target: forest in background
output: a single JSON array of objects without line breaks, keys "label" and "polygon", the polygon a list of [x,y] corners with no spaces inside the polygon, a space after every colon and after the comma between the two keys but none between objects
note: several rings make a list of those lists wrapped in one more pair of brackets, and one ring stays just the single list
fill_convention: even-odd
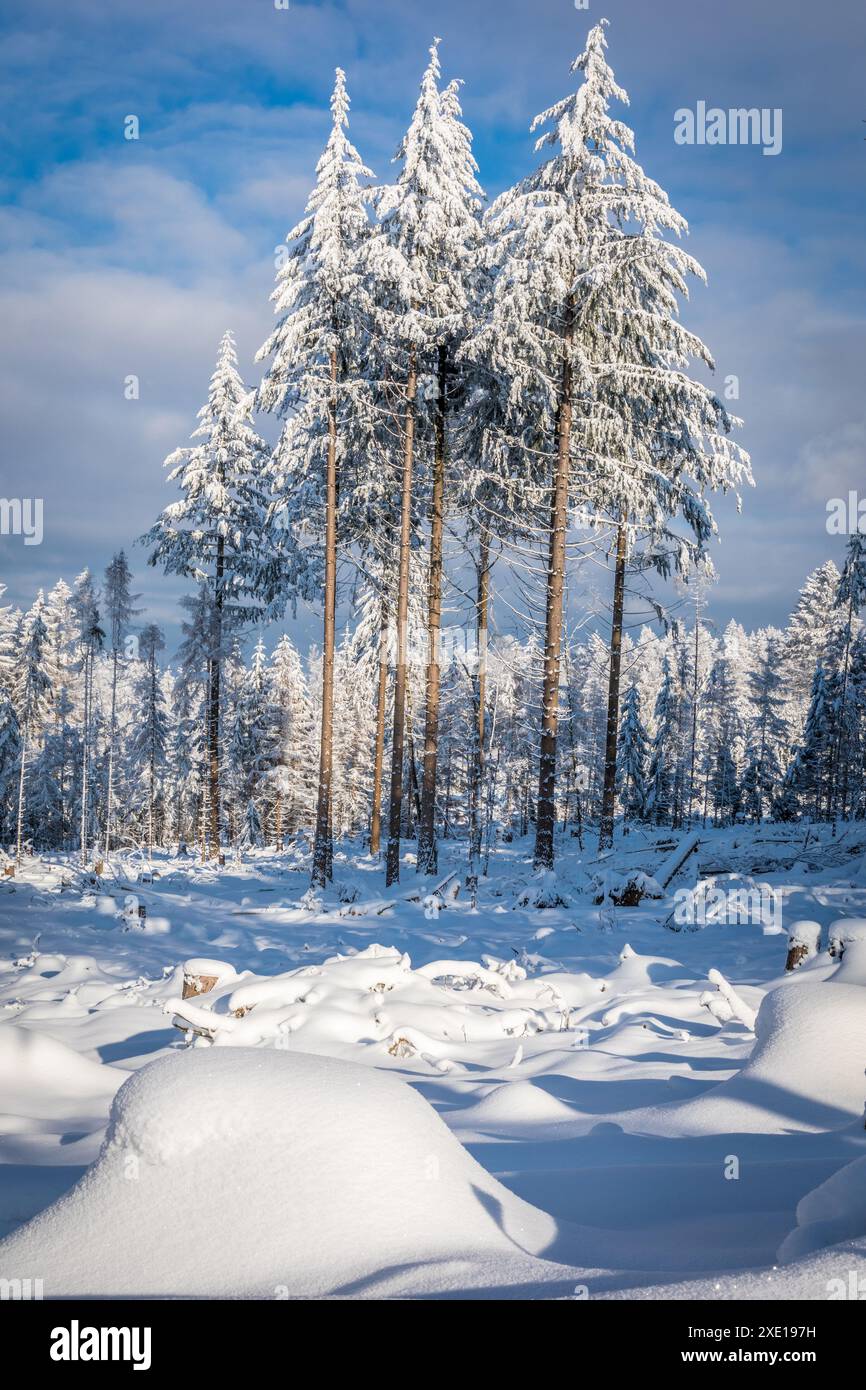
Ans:
[{"label": "forest in background", "polygon": [[[19,859],[27,848],[78,850],[84,863],[124,846],[185,846],[204,855],[309,836],[314,886],[332,879],[334,838],[363,838],[395,882],[406,842],[416,841],[418,870],[434,875],[440,837],[466,836],[470,889],[499,837],[533,834],[535,866],[551,869],[559,834],[611,844],[618,821],[683,827],[774,819],[861,817],[864,813],[866,681],[861,537],[851,536],[841,573],[831,561],[809,575],[786,629],[713,631],[703,618],[715,526],[708,497],[752,482],[749,458],[731,437],[739,424],[713,390],[688,374],[690,362],[712,367],[709,349],[679,321],[679,303],[702,268],[679,245],[687,223],[633,157],[634,135],[609,109],[627,100],[607,61],[603,20],[574,64],[578,87],[534,120],[542,162],[486,208],[456,80],[443,83],[436,40],[391,184],[378,185],[347,136],[349,97],[339,68],[331,105],[333,123],[304,216],[277,257],[276,327],[256,358],[267,365],[256,389],[243,383],[231,334],[225,334],[192,441],[166,460],[178,493],[145,536],[151,563],[191,581],[180,650],[169,665],[159,627],[141,623],[128,558],[119,550],[100,583],[88,572],[0,618],[0,812],[3,838]],[[593,564],[612,577],[608,639],[566,631],[567,577]],[[268,652],[263,632],[301,599],[323,610],[322,643],[303,656],[285,635]],[[671,616],[652,592],[653,579],[678,580],[689,620]],[[255,413],[274,415],[281,431],[273,449],[256,432]],[[354,616],[339,635],[335,617],[341,586]],[[458,601],[469,623],[443,627],[443,611]],[[507,605],[515,635],[498,635],[496,604]],[[632,623],[637,600],[654,609],[656,626]]]}]

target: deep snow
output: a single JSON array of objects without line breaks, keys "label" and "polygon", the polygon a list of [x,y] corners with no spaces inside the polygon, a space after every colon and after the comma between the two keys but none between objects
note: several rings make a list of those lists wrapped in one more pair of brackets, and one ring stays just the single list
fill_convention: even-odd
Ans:
[{"label": "deep snow", "polygon": [[[230,1294],[239,1296],[529,1294],[545,1297],[835,1297],[833,1279],[866,1283],[866,1223],[862,1203],[866,1043],[860,842],[811,833],[808,856],[800,857],[802,829],[707,833],[705,862],[755,864],[782,906],[781,922],[711,923],[699,930],[670,930],[674,891],[695,881],[695,859],[662,897],[631,908],[593,904],[587,885],[599,869],[567,861],[557,881],[567,905],[547,910],[513,904],[538,896],[524,845],[501,846],[475,912],[446,892],[441,912],[406,864],[400,889],[386,896],[378,868],[363,854],[337,856],[338,889],[321,899],[309,894],[301,863],[264,852],[220,870],[161,858],[154,882],[138,883],[136,862],[115,860],[114,877],[92,886],[64,863],[29,863],[21,879],[0,885],[0,1232],[0,1277],[44,1277],[47,1292]],[[821,924],[820,954],[785,978],[787,930],[800,919]],[[219,977],[211,992],[182,1000],[184,982],[197,973]],[[826,953],[831,923],[845,918],[843,962]],[[461,847],[444,845],[442,871],[462,870]],[[130,1073],[102,1148],[112,1095]],[[742,1021],[727,1011],[723,985],[740,1004]],[[657,871],[648,845],[642,867]]]}]

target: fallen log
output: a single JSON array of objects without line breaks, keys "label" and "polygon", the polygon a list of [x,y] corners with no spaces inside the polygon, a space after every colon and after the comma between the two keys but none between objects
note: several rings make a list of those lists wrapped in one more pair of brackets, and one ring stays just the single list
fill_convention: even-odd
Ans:
[{"label": "fallen log", "polygon": [[686,861],[698,848],[700,844],[700,834],[696,832],[686,837],[660,866],[655,872],[653,876],[660,887],[664,889],[670,882]]}]

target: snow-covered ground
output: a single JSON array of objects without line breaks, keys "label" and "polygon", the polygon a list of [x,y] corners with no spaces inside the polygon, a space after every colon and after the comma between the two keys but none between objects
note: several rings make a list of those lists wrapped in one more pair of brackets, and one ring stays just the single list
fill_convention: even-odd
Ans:
[{"label": "snow-covered ground", "polygon": [[[595,903],[587,884],[604,868],[568,850],[555,883],[534,880],[525,843],[498,846],[474,912],[453,888],[464,872],[463,845],[442,845],[440,875],[458,874],[434,899],[407,862],[399,889],[386,892],[380,868],[360,852],[337,855],[335,890],[311,896],[302,856],[259,853],[220,869],[160,857],[140,882],[141,861],[120,855],[95,886],[63,859],[32,861],[0,887],[0,1278],[43,1278],[46,1294],[441,1296],[831,1298],[866,1289],[865,1131],[866,989],[863,856],[866,830],[744,829],[709,833],[664,894],[631,907]],[[672,916],[699,868],[721,889],[744,888],[774,905],[763,921],[714,921],[694,931]],[[662,876],[664,834],[620,843],[613,863]],[[787,933],[801,919],[821,926],[821,951],[786,977]],[[826,950],[832,922],[852,922],[842,964]],[[539,895],[558,907],[528,906]]]}]

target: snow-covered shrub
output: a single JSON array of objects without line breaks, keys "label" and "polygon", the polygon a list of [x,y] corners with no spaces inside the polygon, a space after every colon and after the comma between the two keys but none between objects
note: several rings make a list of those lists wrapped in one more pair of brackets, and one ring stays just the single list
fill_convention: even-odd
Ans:
[{"label": "snow-covered shrub", "polygon": [[631,870],[623,873],[612,870],[606,870],[593,876],[590,887],[594,903],[600,905],[607,901],[617,906],[637,906],[644,898],[659,899],[663,897],[663,893],[657,881],[640,870]]},{"label": "snow-covered shrub", "polygon": [[524,908],[551,909],[571,906],[571,897],[560,887],[555,870],[540,870],[534,876],[532,882],[519,893],[515,902],[515,907]]}]

